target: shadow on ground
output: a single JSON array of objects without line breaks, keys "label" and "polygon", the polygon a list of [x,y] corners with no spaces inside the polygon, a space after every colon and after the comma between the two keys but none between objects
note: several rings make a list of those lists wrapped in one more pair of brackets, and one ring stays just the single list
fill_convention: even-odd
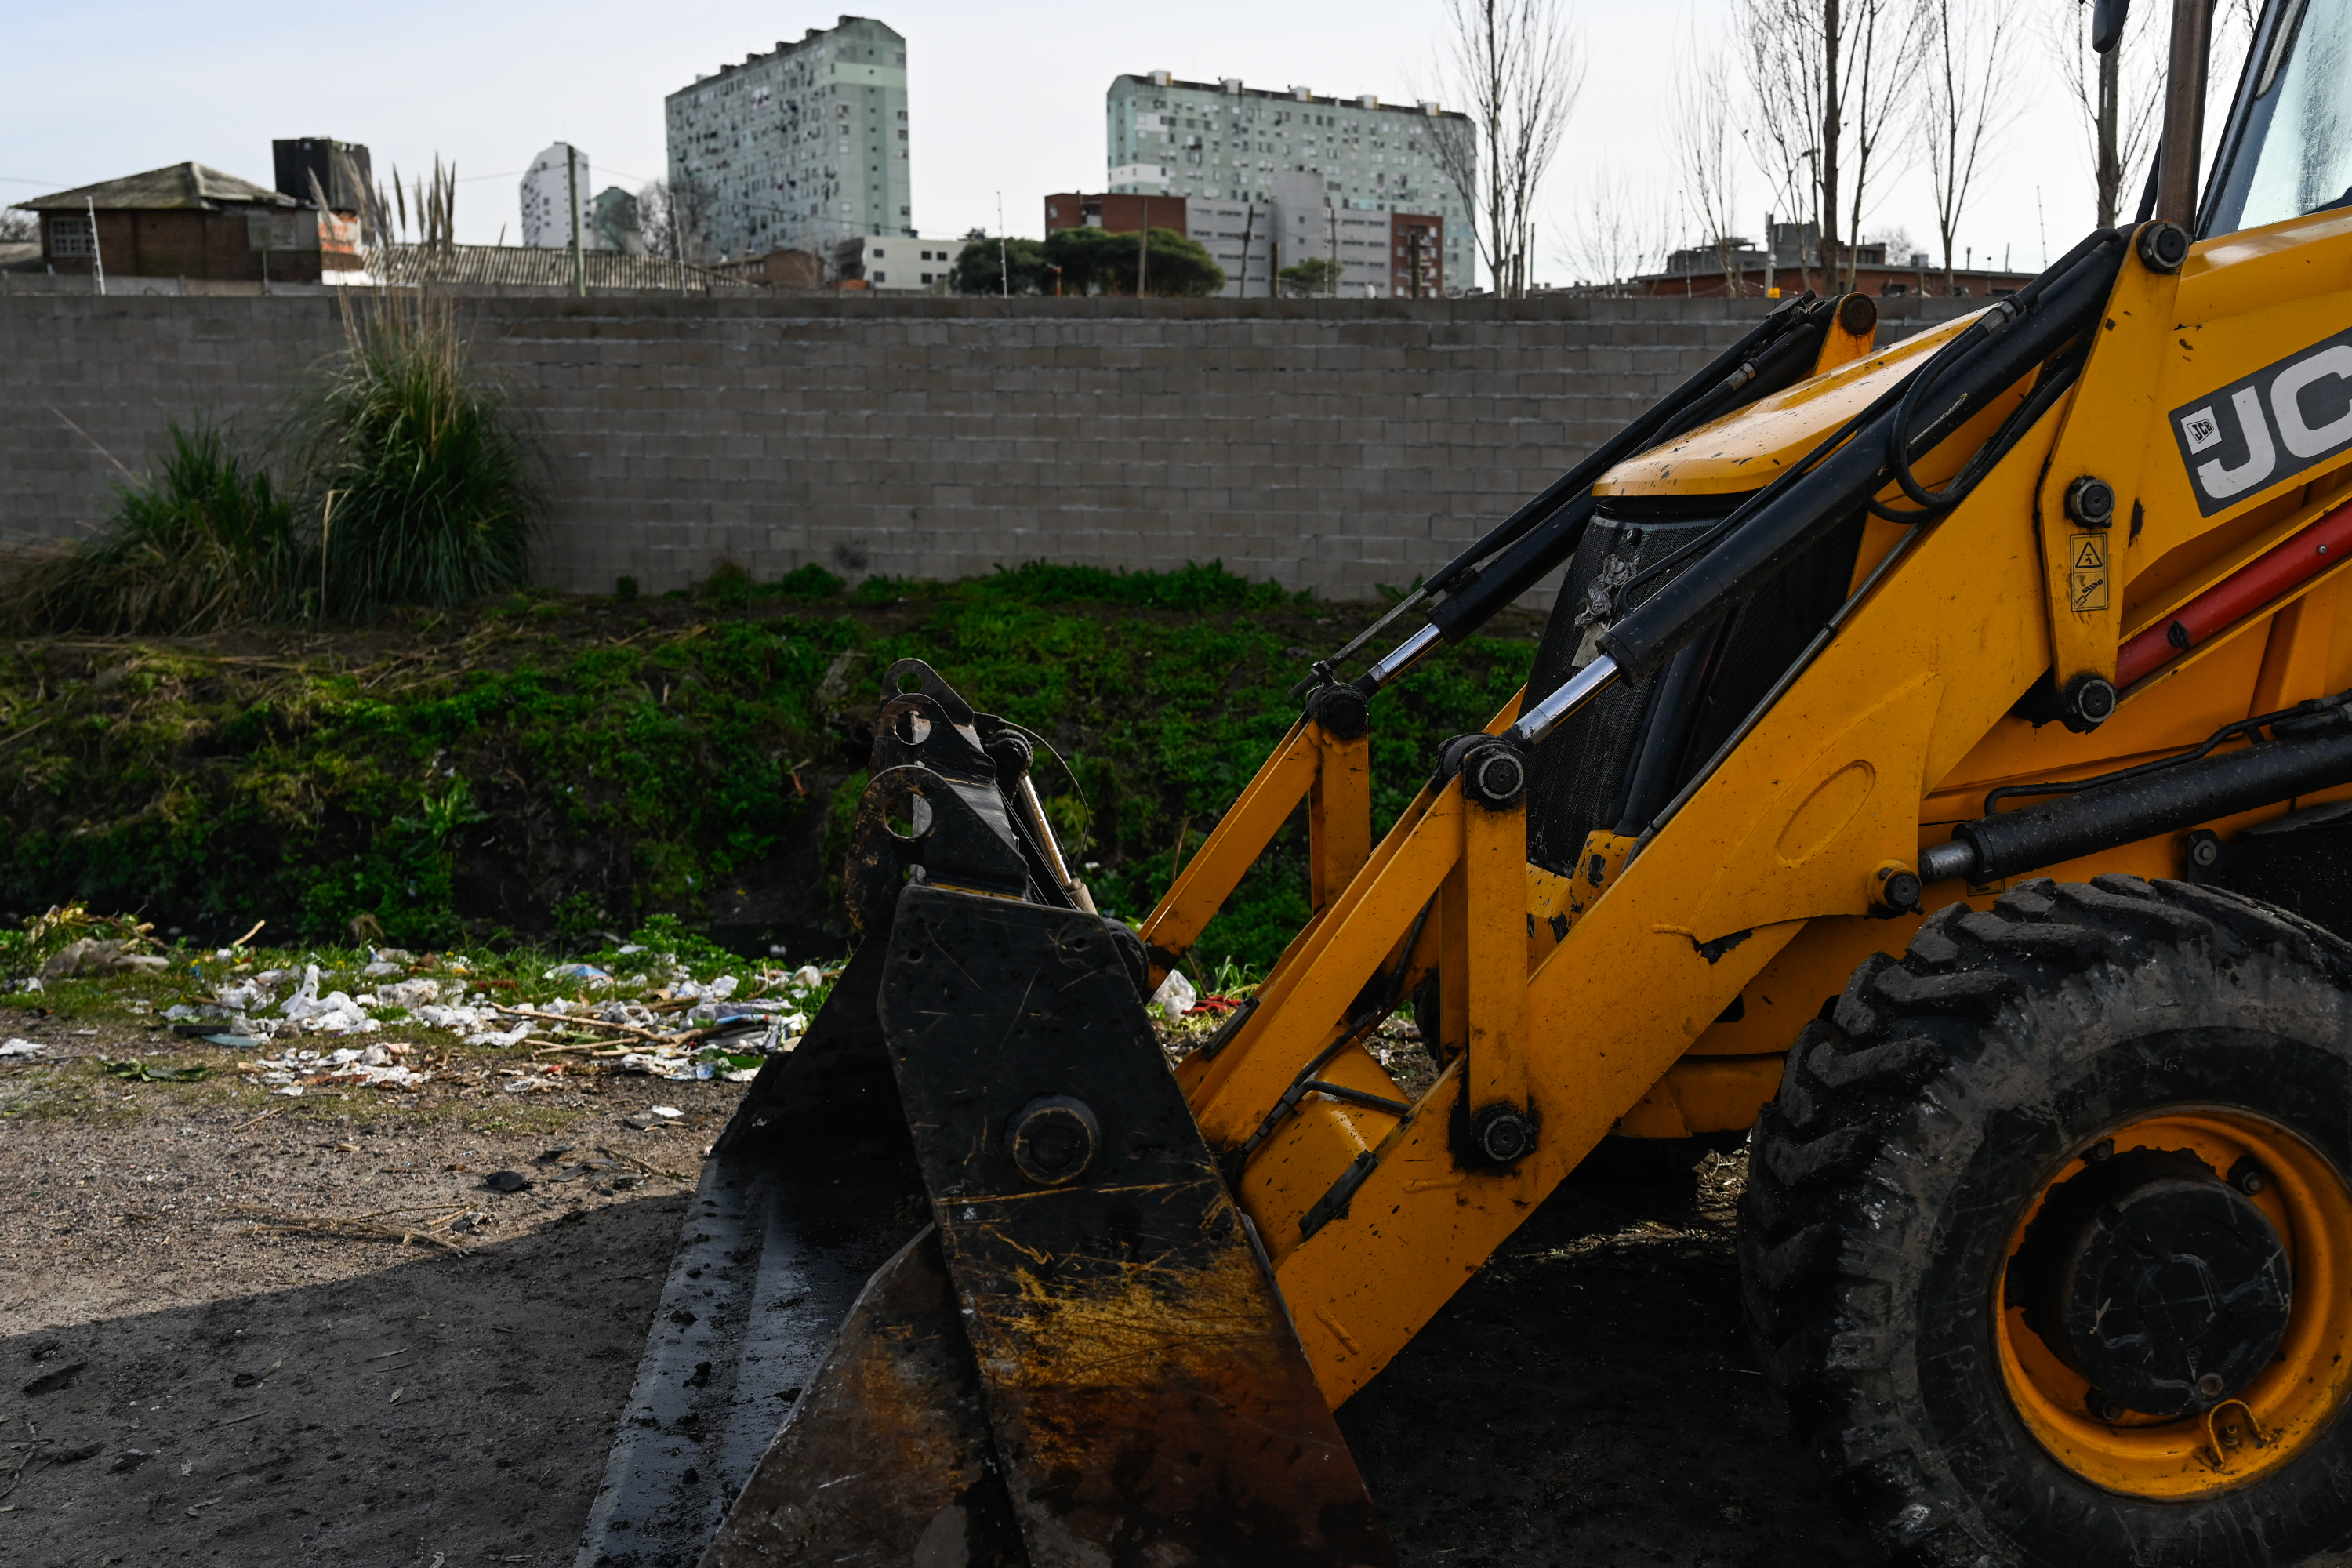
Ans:
[{"label": "shadow on ground", "polygon": [[[684,1197],[613,1204],[462,1257],[384,1252],[384,1266],[351,1279],[0,1339],[0,1487],[22,1468],[0,1521],[0,1561],[27,1568],[225,1563],[420,1568],[571,1563],[677,1237]],[[1818,1568],[1864,1568],[1883,1561],[1817,1488],[1739,1338],[1727,1206],[1682,1190],[1568,1184],[1340,1418],[1409,1568],[1661,1563],[1716,1568],[1807,1562]]]},{"label": "shadow on ground", "polygon": [[1725,1193],[1695,1195],[1688,1185],[1616,1185],[1578,1179],[1564,1185],[1393,1363],[1340,1412],[1340,1423],[1409,1568],[1612,1568],[1649,1563],[1687,1568],[1877,1568],[1885,1559],[1873,1542],[1844,1519],[1789,1440],[1784,1408],[1754,1368],[1740,1329],[1738,1270]]},{"label": "shadow on ground", "polygon": [[677,1235],[685,1200],[682,1195],[605,1206],[467,1256],[385,1252],[391,1266],[338,1282],[223,1300],[190,1309],[109,1319],[0,1340],[0,1487],[21,1468],[0,1521],[0,1559],[18,1568],[186,1563],[394,1565],[570,1563]]}]

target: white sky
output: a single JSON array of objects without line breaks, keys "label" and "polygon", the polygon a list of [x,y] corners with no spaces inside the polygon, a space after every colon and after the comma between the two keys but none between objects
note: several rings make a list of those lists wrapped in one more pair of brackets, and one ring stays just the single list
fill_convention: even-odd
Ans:
[{"label": "white sky", "polygon": [[[596,184],[636,185],[665,172],[664,94],[839,14],[810,5],[661,7],[593,0],[535,7],[416,0],[395,11],[215,0],[201,5],[94,0],[82,5],[15,5],[5,25],[10,87],[0,106],[0,203],[191,159],[268,184],[272,137],[326,135],[369,144],[379,177],[426,169],[436,153],[458,165],[460,239],[517,238],[519,174],[537,150],[563,138],[590,154]],[[927,236],[997,226],[998,192],[1011,233],[1041,234],[1044,194],[1105,184],[1104,92],[1116,73],[1166,68],[1192,80],[1239,75],[1248,85],[1407,100],[1436,91],[1443,13],[1439,0],[1358,0],[1349,5],[1195,0],[1168,15],[943,0],[892,0],[876,14],[908,37],[914,220]],[[1566,282],[1575,270],[1566,237],[1600,166],[1649,192],[1672,193],[1661,125],[1677,58],[1706,47],[1730,47],[1727,0],[1629,6],[1562,0],[1582,38],[1588,82],[1547,191],[1540,280]],[[2067,247],[2094,219],[2086,139],[2035,34],[2016,51],[2019,102],[1958,242],[2028,269]],[[1934,211],[1924,172],[1906,168],[1872,199],[1869,227],[1899,227],[1933,250]],[[1769,201],[1763,179],[1743,162],[1742,230],[1755,236]],[[2074,13],[2073,0],[1996,0],[2030,26],[2044,12]]]}]

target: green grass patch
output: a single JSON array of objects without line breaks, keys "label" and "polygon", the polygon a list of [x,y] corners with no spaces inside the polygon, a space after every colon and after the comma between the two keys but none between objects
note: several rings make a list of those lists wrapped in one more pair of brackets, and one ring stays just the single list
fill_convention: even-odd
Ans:
[{"label": "green grass patch", "polygon": [[[897,658],[922,657],[975,704],[1044,734],[1061,760],[1040,754],[1037,784],[1106,910],[1139,919],[1277,742],[1297,710],[1286,692],[1309,661],[1355,630],[1365,611],[1320,605],[1209,564],[1160,574],[1031,565],[954,584],[869,578],[852,592],[815,566],[765,585],[731,574],[695,595],[580,599],[525,591],[474,611],[413,612],[343,635],[18,642],[0,654],[0,908],[21,915],[79,900],[210,946],[267,919],[265,943],[598,950],[665,917],[674,948],[698,938],[751,953],[782,943],[799,960],[843,951],[850,934],[838,909],[839,854],[864,773],[882,674]],[[1375,826],[1391,822],[1423,780],[1439,741],[1483,723],[1525,678],[1538,620],[1524,615],[1430,661],[1374,705]],[[1201,964],[1263,968],[1306,917],[1303,813],[1202,940]]]}]

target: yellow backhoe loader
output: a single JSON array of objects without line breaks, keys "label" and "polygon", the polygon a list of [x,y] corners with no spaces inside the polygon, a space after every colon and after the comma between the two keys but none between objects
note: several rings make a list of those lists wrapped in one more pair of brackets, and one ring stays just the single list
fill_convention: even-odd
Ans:
[{"label": "yellow backhoe loader", "polygon": [[[1749,1335],[1804,1444],[1898,1560],[1944,1565],[2290,1564],[2352,1542],[2352,0],[2269,0],[2201,195],[2198,175],[2210,0],[2178,0],[2160,161],[2137,223],[2093,234],[2014,296],[1885,348],[1868,298],[1795,299],[1401,605],[1422,618],[1353,679],[1340,672],[1394,616],[1308,672],[1297,722],[1138,931],[1097,916],[1029,783],[1034,737],[970,705],[918,660],[891,669],[844,884],[863,940],[809,1036],[753,1083],[706,1167],[582,1553],[582,1564],[1380,1565],[1397,1558],[1333,1417],[1602,1140],[1748,1135],[1739,1246]],[[1563,564],[1566,581],[1521,698],[1442,751],[1420,795],[1375,842],[1367,780],[1379,693]],[[1146,1002],[1302,802],[1310,822],[1312,914],[1253,997],[1171,1069]],[[1443,1071],[1408,1095],[1365,1047],[1371,1030],[1407,1005]]]}]

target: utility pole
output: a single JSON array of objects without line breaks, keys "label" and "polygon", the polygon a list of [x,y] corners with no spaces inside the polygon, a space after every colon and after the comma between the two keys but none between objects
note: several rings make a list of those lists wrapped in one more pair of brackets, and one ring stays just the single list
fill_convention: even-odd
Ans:
[{"label": "utility pole", "polygon": [[101,296],[106,295],[107,290],[101,250],[95,216],[94,199],[86,195],[86,207],[89,216],[94,267],[98,293]]},{"label": "utility pole", "polygon": [[1139,300],[1145,296],[1147,284],[1148,245],[1150,229],[1149,217],[1149,197],[1141,197],[1137,282],[1137,295]]},{"label": "utility pole", "polygon": [[1775,215],[1768,212],[1764,231],[1764,274],[1765,295],[1768,300],[1778,298],[1775,269],[1776,255],[1776,243],[1774,230]]},{"label": "utility pole", "polygon": [[1249,270],[1253,238],[1255,204],[1252,203],[1245,205],[1245,225],[1241,260],[1241,275],[1236,298],[1246,298],[1247,274]]},{"label": "utility pole", "polygon": [[997,194],[997,204],[999,212],[1000,247],[1000,274],[1001,298],[1009,298],[1009,243],[1005,231],[1001,190]]},{"label": "utility pole", "polygon": [[567,164],[567,189],[570,212],[573,293],[579,297],[585,297],[585,285],[578,184],[578,155],[576,147],[566,142]]}]

